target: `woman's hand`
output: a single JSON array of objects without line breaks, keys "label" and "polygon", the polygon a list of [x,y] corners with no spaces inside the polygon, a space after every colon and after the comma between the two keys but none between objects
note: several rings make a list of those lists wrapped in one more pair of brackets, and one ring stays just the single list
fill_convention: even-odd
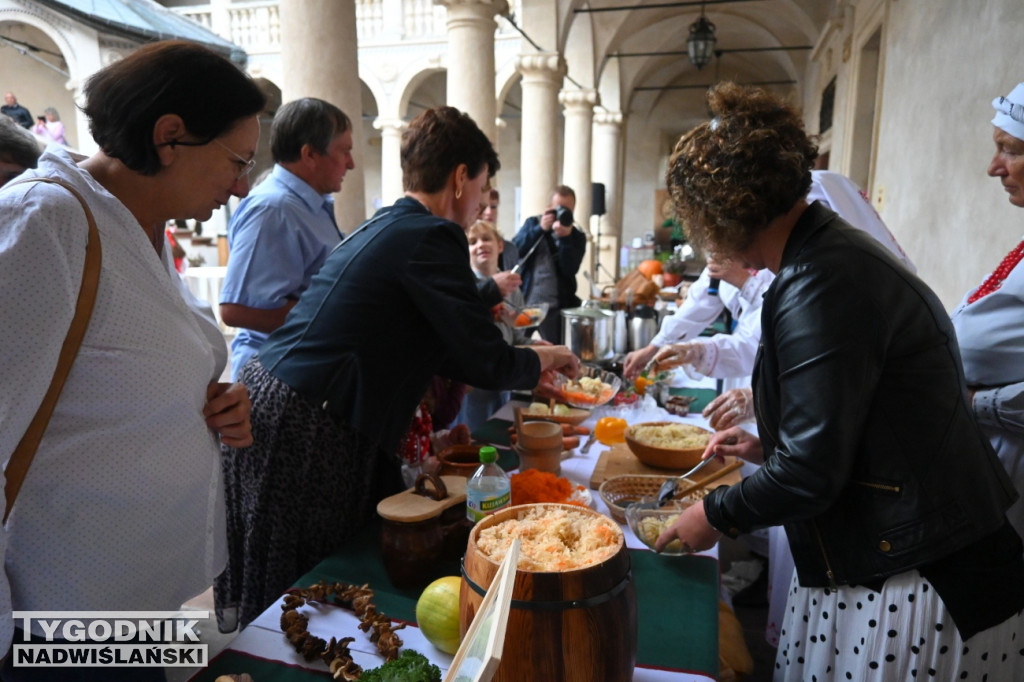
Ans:
[{"label": "woman's hand", "polygon": [[539,356],[542,372],[555,369],[570,378],[575,378],[579,371],[580,361],[566,345],[552,345],[548,346],[534,345],[529,347]]},{"label": "woman's hand", "polygon": [[506,297],[521,286],[522,280],[519,274],[508,271],[498,271],[492,278],[502,295],[502,297]]},{"label": "woman's hand", "polygon": [[724,457],[729,456],[735,456],[746,461],[758,464],[763,463],[763,449],[760,439],[739,427],[731,427],[731,428],[714,433],[709,440],[708,445],[702,455],[702,460],[714,456]]},{"label": "woman's hand", "polygon": [[754,418],[754,407],[751,388],[747,387],[727,390],[718,396],[706,406],[702,413],[705,418],[709,419],[710,426],[717,431],[727,429]]},{"label": "woman's hand", "polygon": [[697,503],[688,508],[667,528],[660,534],[655,543],[655,550],[659,552],[663,550],[665,546],[675,539],[679,539],[688,551],[703,551],[711,548],[717,543],[722,534],[711,526],[707,521],[703,503]]},{"label": "woman's hand", "polygon": [[624,377],[631,380],[637,376],[652,358],[658,353],[659,346],[649,345],[645,347],[631,352],[626,356],[623,369]]},{"label": "woman's hand", "polygon": [[229,383],[211,382],[207,389],[207,400],[203,412],[208,427],[218,433],[223,444],[235,448],[247,447],[253,443],[250,419],[251,404],[245,386],[240,383]]}]

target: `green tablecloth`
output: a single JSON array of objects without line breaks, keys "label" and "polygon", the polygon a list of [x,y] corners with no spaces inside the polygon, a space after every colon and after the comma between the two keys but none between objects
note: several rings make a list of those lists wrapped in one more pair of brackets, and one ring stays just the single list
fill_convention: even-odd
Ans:
[{"label": "green tablecloth", "polygon": [[[718,608],[719,578],[717,560],[704,557],[664,557],[645,550],[629,550],[637,596],[639,618],[637,665],[698,673],[716,677],[718,673]],[[383,568],[378,538],[380,526],[372,526],[343,550],[326,559],[296,582],[295,586],[305,587],[321,580],[329,582],[369,583],[375,592],[374,602],[379,610],[393,619],[415,623],[415,606],[420,590],[400,590],[391,584]],[[269,661],[263,661],[228,650],[217,657],[205,671],[193,679],[197,682],[210,682],[220,674],[248,672],[259,682],[280,681],[284,682],[323,679],[322,674]],[[438,575],[459,575],[459,566],[454,563],[437,568]]]},{"label": "green tablecloth", "polygon": [[704,408],[709,403],[719,394],[715,389],[701,388],[676,387],[668,389],[671,395],[692,396],[697,398],[689,407],[690,414],[699,414]]},{"label": "green tablecloth", "polygon": [[479,425],[476,429],[472,431],[471,436],[474,442],[480,442],[489,443],[499,446],[509,447],[511,444],[511,434],[507,431],[513,425],[513,421],[496,418],[492,418]]}]

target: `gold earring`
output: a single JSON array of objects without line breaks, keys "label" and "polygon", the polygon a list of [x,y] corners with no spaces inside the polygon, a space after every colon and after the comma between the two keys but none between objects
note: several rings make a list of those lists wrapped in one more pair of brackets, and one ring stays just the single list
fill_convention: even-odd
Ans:
[{"label": "gold earring", "polygon": [[455,197],[457,200],[461,198],[462,194],[462,189],[460,188],[461,189],[457,189],[455,193]]}]

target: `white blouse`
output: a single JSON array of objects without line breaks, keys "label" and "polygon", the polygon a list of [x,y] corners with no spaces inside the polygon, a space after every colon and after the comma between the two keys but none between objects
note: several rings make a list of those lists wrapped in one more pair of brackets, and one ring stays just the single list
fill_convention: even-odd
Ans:
[{"label": "white blouse", "polygon": [[[225,562],[225,531],[219,448],[202,415],[208,384],[221,376],[227,351],[209,309],[201,310],[174,270],[166,244],[162,260],[131,213],[61,150],[50,148],[30,174],[62,178],[85,196],[96,219],[102,247],[102,267],[97,298],[89,328],[6,527],[5,573],[16,610],[173,610],[208,587]],[[49,385],[78,295],[87,231],[83,209],[64,188],[41,183],[5,187],[0,193],[0,376],[0,458],[6,465]],[[9,617],[0,621],[0,637],[10,626]]]},{"label": "white blouse", "polygon": [[[977,419],[1019,492],[1024,493],[1024,314],[1024,264],[1018,264],[998,289],[972,303],[966,303],[974,288],[967,293],[952,315],[967,385],[975,389],[973,408]],[[1007,514],[1018,533],[1024,534],[1024,498],[1014,503]]]}]

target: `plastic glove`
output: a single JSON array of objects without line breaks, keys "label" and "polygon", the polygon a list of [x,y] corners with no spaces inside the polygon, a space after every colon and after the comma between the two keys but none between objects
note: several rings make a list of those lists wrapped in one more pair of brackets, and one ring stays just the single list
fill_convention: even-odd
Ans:
[{"label": "plastic glove", "polygon": [[706,352],[705,344],[696,341],[686,343],[665,345],[654,357],[654,366],[657,371],[666,370],[685,365],[702,365]]},{"label": "plastic glove", "polygon": [[754,419],[754,406],[751,387],[726,390],[706,406],[702,413],[704,417],[709,419],[710,426],[717,431],[726,429],[746,421]]}]

